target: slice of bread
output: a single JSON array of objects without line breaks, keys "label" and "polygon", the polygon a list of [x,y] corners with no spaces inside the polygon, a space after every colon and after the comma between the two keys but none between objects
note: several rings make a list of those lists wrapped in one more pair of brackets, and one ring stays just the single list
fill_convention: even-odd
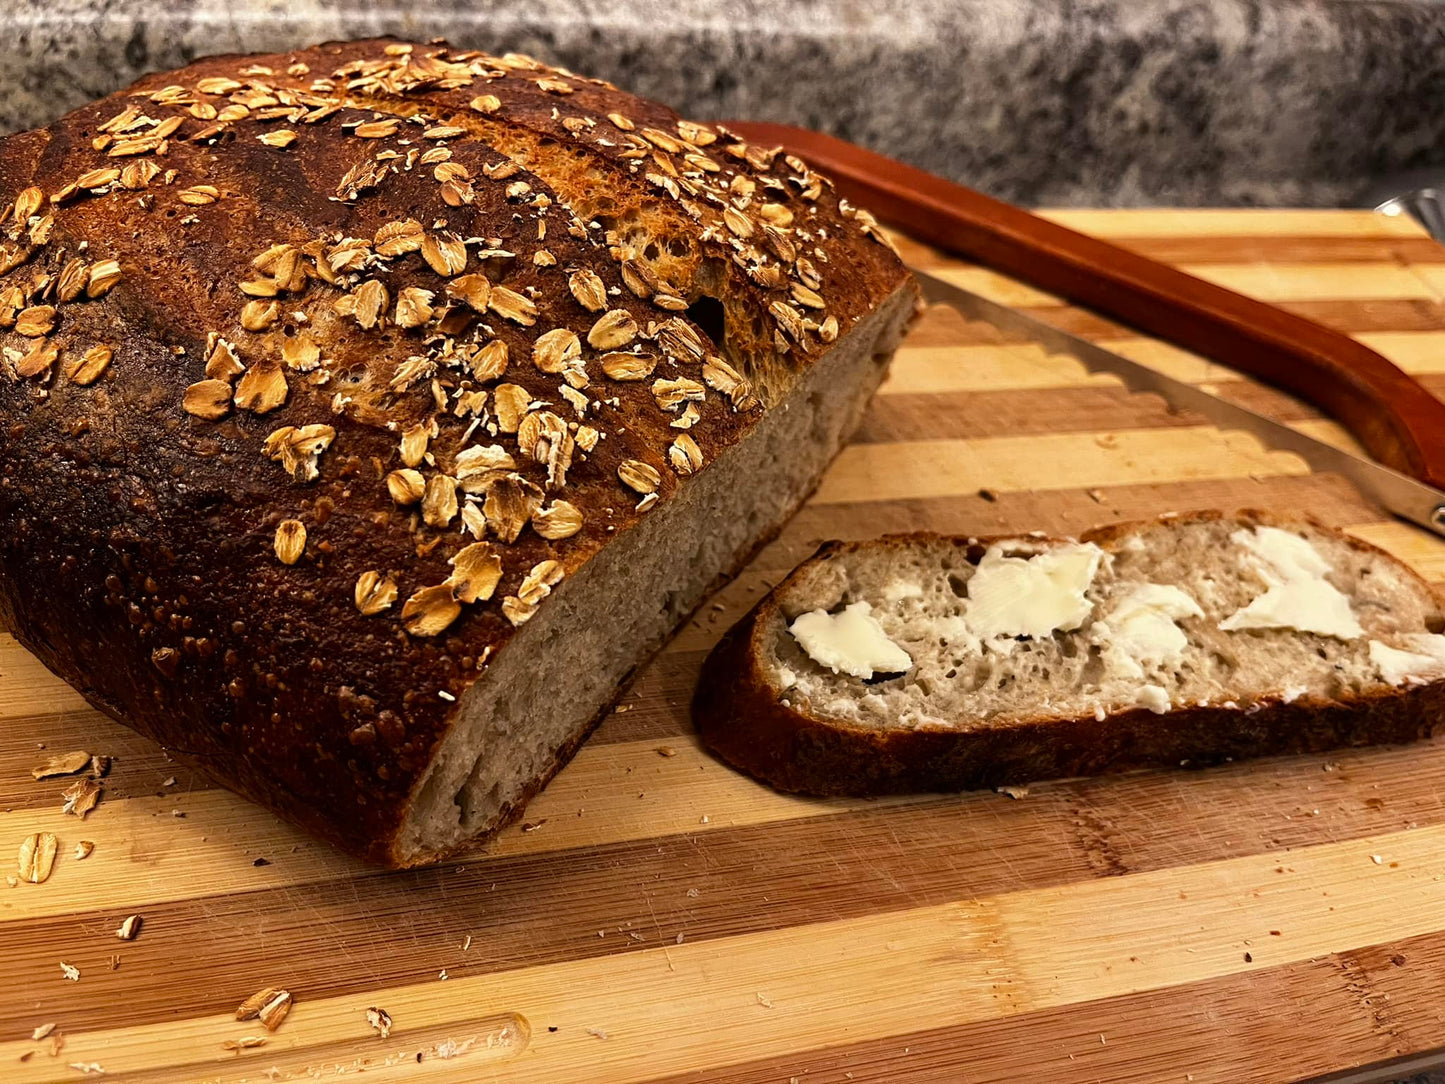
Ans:
[{"label": "slice of bread", "polygon": [[722,639],[705,664],[692,709],[702,740],[725,761],[781,789],[823,796],[998,786],[1147,766],[1198,765],[1242,757],[1411,740],[1428,735],[1445,714],[1445,610],[1428,583],[1387,553],[1320,525],[1243,512],[1230,516],[1209,512],[1095,529],[1078,540],[1029,536],[970,540],[915,533],[859,543],[828,543],[783,581]]}]

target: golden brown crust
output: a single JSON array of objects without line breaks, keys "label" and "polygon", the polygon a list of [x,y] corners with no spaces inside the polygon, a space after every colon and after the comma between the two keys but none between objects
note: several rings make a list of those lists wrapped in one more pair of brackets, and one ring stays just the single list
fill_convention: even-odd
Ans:
[{"label": "golden brown crust", "polygon": [[[553,587],[747,433],[791,379],[907,278],[866,215],[840,207],[827,184],[803,168],[607,86],[518,59],[375,41],[325,45],[285,55],[213,58],[141,82],[0,148],[0,415],[7,429],[0,475],[0,613],[18,638],[104,710],[204,764],[220,780],[350,849],[390,862],[393,833],[460,697]],[[581,177],[612,201],[615,221],[579,220]],[[727,338],[713,341],[717,314],[698,299],[718,298]],[[645,360],[604,363],[604,355],[633,351]]]},{"label": "golden brown crust", "polygon": [[[692,718],[704,743],[723,761],[781,790],[820,796],[861,795],[984,788],[1147,767],[1202,766],[1246,757],[1312,752],[1350,746],[1407,742],[1430,736],[1445,717],[1445,681],[1363,695],[1341,702],[1272,700],[1245,707],[1189,706],[1158,714],[1144,708],[1098,717],[1040,718],[964,730],[929,728],[882,730],[811,717],[782,702],[761,661],[769,656],[765,640],[789,585],[812,565],[863,547],[905,547],[940,537],[923,531],[861,542],[828,542],[773,589],[723,637],[704,663],[692,705]],[[1106,547],[1140,529],[1140,521],[1096,527],[1079,538]],[[1251,523],[1279,525],[1287,522],[1264,511],[1242,511],[1234,515]],[[1177,523],[1225,518],[1221,511],[1205,511],[1164,518]],[[958,539],[979,557],[996,538]],[[1355,547],[1380,553],[1375,546],[1350,538]]]}]

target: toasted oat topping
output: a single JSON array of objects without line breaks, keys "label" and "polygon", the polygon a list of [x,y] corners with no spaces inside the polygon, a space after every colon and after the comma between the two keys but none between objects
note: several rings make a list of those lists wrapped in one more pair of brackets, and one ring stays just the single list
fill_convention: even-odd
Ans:
[{"label": "toasted oat topping", "polygon": [[286,565],[295,565],[304,554],[307,538],[307,529],[300,520],[286,519],[278,525],[274,535],[273,546],[277,559]]},{"label": "toasted oat topping", "polygon": [[486,542],[475,542],[463,548],[450,560],[455,570],[449,581],[456,599],[465,603],[484,601],[491,598],[502,575],[502,559],[493,546]]},{"label": "toasted oat topping", "polygon": [[591,269],[581,269],[572,273],[568,281],[569,290],[580,306],[591,312],[599,312],[607,306],[607,291],[602,279]]},{"label": "toasted oat topping", "polygon": [[703,455],[695,440],[686,432],[677,437],[669,448],[669,461],[675,471],[681,475],[690,475],[701,469],[703,462]]},{"label": "toasted oat topping", "polygon": [[448,582],[421,588],[405,601],[401,613],[402,620],[408,632],[415,636],[424,637],[434,636],[446,629],[461,614],[461,607],[454,595],[452,582]]},{"label": "toasted oat topping", "polygon": [[660,484],[661,478],[657,470],[647,463],[636,460],[626,460],[618,467],[618,474],[623,483],[638,493],[647,494],[655,492]]},{"label": "toasted oat topping", "polygon": [[283,369],[273,361],[269,364],[258,364],[251,367],[240,378],[233,393],[235,406],[260,414],[272,411],[284,404],[289,396],[289,388]]},{"label": "toasted oat topping", "polygon": [[182,398],[182,407],[188,413],[199,418],[215,421],[221,418],[230,412],[233,390],[231,385],[224,380],[209,379],[195,382],[187,388]]},{"label": "toasted oat topping", "polygon": [[547,508],[540,508],[533,513],[531,521],[534,530],[545,539],[558,540],[570,537],[580,531],[584,521],[581,513],[574,505],[564,500],[554,500]]},{"label": "toasted oat topping", "polygon": [[398,591],[395,581],[372,569],[362,573],[356,583],[354,593],[355,605],[362,614],[370,616],[378,614],[392,606],[397,597]]},{"label": "toasted oat topping", "polygon": [[298,427],[285,426],[275,430],[266,437],[263,448],[267,457],[278,462],[297,482],[310,482],[318,476],[320,456],[331,444],[337,434],[332,426],[324,424],[312,424]]},{"label": "toasted oat topping", "polygon": [[[515,625],[527,621],[568,565],[569,540],[583,531],[584,516],[568,495],[577,484],[607,484],[649,509],[708,460],[710,425],[761,406],[745,356],[699,332],[691,306],[718,290],[689,267],[734,265],[763,297],[767,324],[752,331],[779,354],[806,354],[841,334],[838,316],[829,311],[829,226],[814,218],[827,183],[792,155],[746,143],[720,126],[589,111],[589,80],[528,58],[393,43],[327,73],[298,62],[272,69],[240,60],[235,71],[135,97],[97,129],[92,160],[49,195],[35,185],[17,193],[0,218],[0,341],[6,374],[42,389],[64,380],[77,395],[96,394],[129,356],[122,345],[74,341],[66,323],[70,306],[94,303],[131,274],[98,243],[44,256],[69,208],[93,199],[124,199],[181,209],[177,229],[251,197],[192,155],[167,154],[172,145],[216,146],[234,134],[293,156],[319,125],[338,126],[352,151],[335,179],[335,201],[359,205],[406,173],[424,179],[432,195],[380,227],[257,239],[247,265],[219,289],[231,305],[197,357],[176,355],[190,381],[179,403],[195,430],[254,431],[255,415],[276,414],[257,450],[302,489],[345,477],[347,488],[384,487],[397,521],[416,533],[416,553],[446,556],[454,573],[441,585],[405,568],[362,572],[354,585],[358,612],[397,621],[413,635],[436,636],[470,606],[498,611]],[[525,149],[500,158],[490,134],[545,96],[557,136],[600,151],[696,228],[696,237],[639,239],[628,224],[592,220],[529,170]],[[350,424],[383,426],[393,434],[394,454],[365,466],[348,446],[346,425],[317,422],[313,406],[327,404]],[[283,566],[298,564],[307,549],[307,527],[297,518],[276,525],[272,546]],[[884,245],[888,238],[868,213],[839,202],[844,225]],[[529,530],[556,556],[523,569],[511,547]],[[505,237],[488,237],[476,209],[504,203],[512,226]],[[344,555],[347,538],[316,517],[318,556]],[[668,421],[651,449],[637,442],[636,410]],[[568,236],[598,252],[597,267],[578,266]],[[38,252],[51,270],[30,274]]]},{"label": "toasted oat topping", "polygon": [[418,503],[425,493],[426,481],[423,475],[417,470],[405,468],[390,472],[386,477],[386,483],[390,496],[395,503],[403,506]]},{"label": "toasted oat topping", "polygon": [[590,346],[598,350],[617,350],[630,344],[637,336],[639,330],[636,322],[630,313],[622,309],[615,309],[609,311],[599,318],[588,333],[587,341]]},{"label": "toasted oat topping", "polygon": [[113,348],[105,344],[99,344],[92,347],[83,354],[66,364],[65,371],[66,377],[73,383],[80,386],[89,386],[101,377],[109,366],[113,356]]}]

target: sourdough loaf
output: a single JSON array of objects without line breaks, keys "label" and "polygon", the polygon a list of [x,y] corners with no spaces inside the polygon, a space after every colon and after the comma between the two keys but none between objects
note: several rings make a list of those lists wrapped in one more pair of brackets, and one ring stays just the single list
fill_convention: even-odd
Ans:
[{"label": "sourdough loaf", "polygon": [[861,543],[829,543],[784,580],[723,638],[703,667],[693,715],[704,742],[730,763],[784,790],[824,795],[997,786],[1144,766],[1201,765],[1239,757],[1411,740],[1429,733],[1445,716],[1445,614],[1431,587],[1398,561],[1372,546],[1308,522],[1282,521],[1257,513],[1204,513],[1097,529],[1076,540],[1031,536],[985,540],[910,534]]},{"label": "sourdough loaf", "polygon": [[504,824],[574,751],[632,673],[721,576],[734,569],[802,500],[855,423],[916,305],[916,290],[875,224],[800,160],[531,58],[369,40],[266,56],[212,58],[163,74],[0,144],[0,420],[0,615],[19,640],[98,707],[204,767],[216,779],[348,849],[389,865],[416,864]]}]

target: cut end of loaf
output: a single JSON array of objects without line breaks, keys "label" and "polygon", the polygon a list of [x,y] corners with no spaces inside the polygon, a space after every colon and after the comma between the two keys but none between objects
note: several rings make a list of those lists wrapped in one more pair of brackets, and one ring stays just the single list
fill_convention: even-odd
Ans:
[{"label": "cut end of loaf", "polygon": [[476,683],[458,704],[457,719],[417,791],[396,843],[395,864],[414,866],[504,826],[571,756],[635,671],[716,585],[719,577],[737,569],[757,546],[771,537],[808,494],[856,424],[913,315],[916,293],[905,283],[801,377],[793,389],[761,418],[748,440],[736,444],[636,527],[601,550],[578,574],[568,579],[490,664],[486,681]]},{"label": "cut end of loaf", "polygon": [[[734,631],[709,660],[694,711],[705,740],[727,760],[784,788],[822,793],[991,785],[1145,764],[1167,764],[1415,736],[1429,719],[1406,720],[1398,709],[1417,690],[1445,679],[1445,616],[1433,591],[1403,564],[1374,548],[1310,523],[1207,513],[1098,530],[1077,541],[1031,537],[975,540],[916,535],[858,544],[830,544],[797,570]],[[820,616],[862,613],[911,661],[902,673],[851,668],[797,632],[806,614],[815,636]],[[1340,717],[1378,715],[1389,701],[1392,724],[1376,734]],[[1031,584],[1025,565],[1049,565]],[[1285,617],[1316,631],[1277,626]]]}]

